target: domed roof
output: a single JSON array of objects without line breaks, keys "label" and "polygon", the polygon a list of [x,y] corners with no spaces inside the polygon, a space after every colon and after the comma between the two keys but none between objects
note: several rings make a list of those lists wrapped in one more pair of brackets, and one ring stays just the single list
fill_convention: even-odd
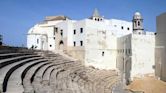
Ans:
[{"label": "domed roof", "polygon": [[135,12],[135,14],[133,15],[137,16],[141,16],[140,12]]},{"label": "domed roof", "polygon": [[134,17],[133,15],[133,19],[142,19],[141,13],[139,12],[135,12]]},{"label": "domed roof", "polygon": [[33,27],[29,29],[28,34],[34,33],[33,32],[34,27]]}]

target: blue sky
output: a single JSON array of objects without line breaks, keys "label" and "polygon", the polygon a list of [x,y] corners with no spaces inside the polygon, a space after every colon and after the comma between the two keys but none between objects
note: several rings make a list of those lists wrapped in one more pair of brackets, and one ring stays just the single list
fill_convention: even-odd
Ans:
[{"label": "blue sky", "polygon": [[45,16],[54,15],[65,15],[71,18],[72,19],[80,20],[91,16],[93,12],[93,11],[96,7],[99,10],[100,14],[104,16],[106,18],[112,18],[121,19],[129,21],[131,21],[134,13],[137,11],[141,12],[142,15],[144,19],[144,28],[150,31],[156,31],[156,16],[164,12],[166,12],[166,0],[0,0],[0,32],[3,36],[3,42],[8,45],[17,46],[21,46],[22,44],[26,45],[26,36],[27,32],[31,27],[37,23],[42,21],[45,17]]}]

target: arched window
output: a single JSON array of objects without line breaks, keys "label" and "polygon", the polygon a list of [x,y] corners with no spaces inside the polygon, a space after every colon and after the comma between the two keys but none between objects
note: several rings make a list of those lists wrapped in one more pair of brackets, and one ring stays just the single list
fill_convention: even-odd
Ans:
[{"label": "arched window", "polygon": [[83,28],[80,28],[80,33],[83,33]]},{"label": "arched window", "polygon": [[83,41],[80,41],[80,46],[83,46]]},{"label": "arched window", "polygon": [[140,22],[138,20],[138,26],[140,26]]}]

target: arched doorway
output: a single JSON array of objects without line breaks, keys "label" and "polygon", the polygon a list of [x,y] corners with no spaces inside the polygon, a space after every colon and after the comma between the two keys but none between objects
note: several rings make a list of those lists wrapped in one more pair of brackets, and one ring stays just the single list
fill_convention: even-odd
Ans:
[{"label": "arched doorway", "polygon": [[41,39],[40,43],[41,41],[41,50],[47,50],[47,44],[48,40],[47,39],[47,35],[43,35],[39,38]]},{"label": "arched doorway", "polygon": [[59,49],[62,50],[63,50],[64,46],[64,44],[63,40],[60,40],[59,45]]}]

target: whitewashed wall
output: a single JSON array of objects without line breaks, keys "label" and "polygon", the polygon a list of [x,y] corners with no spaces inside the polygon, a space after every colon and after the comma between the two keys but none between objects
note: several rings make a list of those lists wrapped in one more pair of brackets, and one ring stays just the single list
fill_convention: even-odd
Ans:
[{"label": "whitewashed wall", "polygon": [[[86,30],[85,45],[85,65],[88,66],[93,66],[100,69],[116,69],[116,43],[117,39],[115,35],[109,30],[109,26],[103,24],[103,22],[95,22],[90,20],[86,20]],[[89,25],[89,24],[93,24],[94,25]]]},{"label": "whitewashed wall", "polygon": [[118,61],[118,66],[119,70],[123,73],[125,73],[125,78],[128,79],[133,79],[133,77],[138,77],[142,76],[146,74],[154,74],[154,70],[153,65],[154,67],[155,53],[155,38],[154,34],[148,34],[150,35],[142,34],[141,35],[135,34],[130,34],[125,36],[124,36],[118,39],[118,57],[117,55]]},{"label": "whitewashed wall", "polygon": [[150,73],[154,73],[154,69],[153,67],[155,63],[154,60],[155,62],[155,36],[153,35],[137,35],[133,34],[132,37],[132,68],[131,77],[133,77],[137,75],[142,75]]}]

